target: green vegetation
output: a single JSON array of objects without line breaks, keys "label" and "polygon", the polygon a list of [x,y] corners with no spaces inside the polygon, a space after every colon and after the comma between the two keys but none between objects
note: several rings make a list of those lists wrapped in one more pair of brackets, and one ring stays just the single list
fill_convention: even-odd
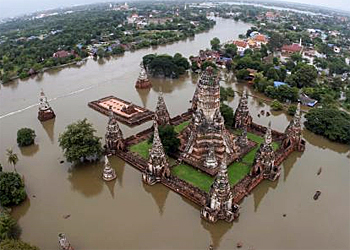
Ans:
[{"label": "green vegetation", "polygon": [[87,118],[83,120],[80,120],[67,126],[65,130],[59,137],[59,144],[63,151],[64,151],[64,155],[69,162],[76,162],[83,161],[87,159],[98,159],[102,153],[102,149],[100,140],[101,138],[94,135],[96,131],[92,126],[92,124],[87,122]]},{"label": "green vegetation", "polygon": [[181,164],[176,166],[171,169],[172,173],[173,174],[180,178],[205,191],[208,192],[212,183],[213,183],[214,178],[204,173],[197,170],[191,166],[189,166],[185,164]]},{"label": "green vegetation", "polygon": [[140,155],[142,158],[147,159],[148,159],[149,155],[149,151],[152,147],[152,143],[151,143],[147,140],[146,140],[131,146],[130,149],[131,152],[134,152]]},{"label": "green vegetation", "polygon": [[229,182],[231,185],[232,186],[236,184],[247,175],[250,171],[251,167],[247,165],[240,162],[235,162],[228,167],[228,170]]},{"label": "green vegetation", "polygon": [[220,111],[224,119],[226,127],[232,127],[234,122],[234,116],[233,109],[229,106],[223,103],[221,103],[220,106]]},{"label": "green vegetation", "polygon": [[21,177],[18,173],[12,172],[1,172],[0,175],[0,204],[3,206],[8,206],[17,205],[21,203],[26,197],[25,185]]},{"label": "green vegetation", "polygon": [[19,159],[18,158],[17,154],[12,151],[14,150],[10,149],[7,149],[6,152],[7,157],[8,161],[9,164],[13,165],[14,169],[15,173],[16,171],[16,167],[15,167]]},{"label": "green vegetation", "polygon": [[16,221],[10,215],[10,214],[4,211],[1,211],[0,214],[0,242],[1,242],[8,239],[18,239],[21,233],[21,230]]},{"label": "green vegetation", "polygon": [[309,111],[305,116],[306,120],[305,124],[306,128],[315,133],[316,134],[322,135],[331,140],[334,141],[347,144],[350,144],[350,115],[342,111],[336,109],[330,108],[314,108]]},{"label": "green vegetation", "polygon": [[274,100],[273,102],[272,100],[271,106],[272,110],[276,111],[283,110],[283,104],[281,104],[278,100]]},{"label": "green vegetation", "polygon": [[20,240],[5,240],[1,242],[0,243],[0,249],[5,250],[39,250],[39,248],[31,245]]},{"label": "green vegetation", "polygon": [[174,129],[176,133],[180,133],[182,131],[189,125],[190,121],[186,121],[176,126],[175,127]]},{"label": "green vegetation", "polygon": [[210,41],[211,49],[214,50],[218,51],[220,48],[220,42],[219,38],[216,37],[214,38]]},{"label": "green vegetation", "polygon": [[17,131],[17,143],[19,147],[21,147],[28,146],[34,144],[34,142],[36,135],[35,136],[35,131],[29,128],[22,128]]},{"label": "green vegetation", "polygon": [[148,72],[152,74],[154,76],[161,76],[166,77],[177,78],[181,75],[185,73],[185,71],[189,69],[190,67],[188,60],[179,53],[176,53],[173,57],[169,55],[164,54],[164,55],[149,54],[143,57],[143,63],[146,68],[147,68]]},{"label": "green vegetation", "polygon": [[[170,125],[165,125],[163,126],[159,126],[159,136],[163,145],[165,153],[168,154],[175,153],[177,152],[180,145],[180,141],[177,137],[178,133],[175,131],[175,127]],[[153,141],[153,134],[149,140],[149,143],[152,143]]]},{"label": "green vegetation", "polygon": [[287,113],[292,116],[294,116],[297,110],[297,106],[295,105],[290,105],[288,108]]}]

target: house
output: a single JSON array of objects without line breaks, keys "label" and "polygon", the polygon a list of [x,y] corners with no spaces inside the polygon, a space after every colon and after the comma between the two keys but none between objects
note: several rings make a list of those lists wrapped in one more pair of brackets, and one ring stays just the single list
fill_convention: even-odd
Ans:
[{"label": "house", "polygon": [[276,88],[280,86],[287,85],[287,83],[278,81],[274,81],[274,87],[276,87]]},{"label": "house", "polygon": [[247,42],[242,40],[237,40],[232,43],[234,44],[237,46],[237,50],[240,54],[244,53],[245,50],[250,48]]},{"label": "house", "polygon": [[262,44],[266,44],[268,43],[268,39],[265,35],[261,34],[258,34],[254,36],[253,39],[257,46],[258,47],[260,48]]},{"label": "house", "polygon": [[283,45],[281,51],[282,49],[282,53],[286,54],[301,53],[303,49],[303,47],[300,42],[298,45],[297,43],[293,43],[292,45]]},{"label": "house", "polygon": [[311,98],[305,94],[304,93],[300,93],[299,96],[299,100],[301,103],[301,104],[306,106],[313,107],[317,104],[318,101]]},{"label": "house", "polygon": [[71,55],[72,54],[67,51],[63,50],[58,50],[60,51],[55,52],[52,57],[57,58],[62,58],[67,57]]}]

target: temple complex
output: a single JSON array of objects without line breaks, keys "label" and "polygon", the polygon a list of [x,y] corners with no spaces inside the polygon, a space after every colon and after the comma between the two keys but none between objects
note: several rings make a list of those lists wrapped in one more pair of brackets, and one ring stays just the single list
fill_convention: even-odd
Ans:
[{"label": "temple complex", "polygon": [[302,138],[301,133],[301,120],[300,122],[301,116],[300,103],[298,103],[296,112],[293,118],[288,126],[285,131],[285,138],[282,143],[283,148],[288,148],[289,146],[293,146],[295,150],[300,151],[304,151],[305,147],[305,142]]},{"label": "temple complex", "polygon": [[152,148],[150,149],[148,162],[147,167],[142,174],[142,180],[146,183],[150,185],[152,185],[156,183],[161,181],[162,178],[167,177],[170,175],[169,165],[168,160],[166,155],[161,141],[159,135],[158,128],[158,124],[155,120],[153,125],[154,129],[153,141]]},{"label": "temple complex", "polygon": [[170,125],[170,116],[165,103],[163,96],[163,95],[160,91],[158,98],[157,104],[155,112],[155,119],[159,126],[160,125]]},{"label": "temple complex", "polygon": [[111,166],[109,161],[107,155],[105,155],[105,159],[104,168],[102,176],[103,180],[107,181],[111,181],[117,178],[115,171]]},{"label": "temple complex", "polygon": [[[228,131],[225,127],[223,118],[220,112],[220,92],[219,77],[213,68],[208,67],[202,74],[198,82],[197,87],[192,102],[193,115],[189,125],[182,132],[180,136],[182,156],[182,160],[196,167],[202,167],[201,170],[207,171],[211,174],[214,174],[218,171],[216,161],[221,161],[227,152],[228,158],[228,162],[231,163],[237,156],[239,149],[236,143],[235,136]],[[211,171],[214,167],[215,171]]]},{"label": "temple complex", "polygon": [[234,117],[234,128],[238,129],[250,127],[250,126],[252,123],[252,118],[250,114],[249,115],[248,102],[248,96],[245,90],[244,90],[241,97],[239,104],[235,112]]},{"label": "temple complex", "polygon": [[229,182],[225,157],[221,162],[219,171],[216,176],[215,180],[210,189],[206,204],[201,210],[201,217],[213,223],[219,219],[224,220],[228,222],[232,222],[236,218],[239,216],[239,206],[233,202],[233,194]]},{"label": "temple complex", "polygon": [[277,179],[279,177],[280,173],[280,168],[279,166],[275,166],[275,162],[276,156],[272,146],[272,144],[271,123],[269,123],[269,124],[264,137],[264,142],[260,145],[259,149],[256,154],[251,172],[251,176],[256,176],[260,174],[263,174],[264,178],[269,179],[273,181]]},{"label": "temple complex", "polygon": [[135,85],[136,88],[141,89],[151,88],[153,86],[148,78],[147,73],[143,65],[143,63],[140,64],[140,65],[141,71],[140,69],[140,73]]},{"label": "temple complex", "polygon": [[38,118],[41,122],[49,120],[55,118],[55,116],[56,116],[54,112],[50,106],[47,100],[47,98],[44,93],[42,89],[41,92],[40,97],[39,101],[40,101],[39,105]]},{"label": "temple complex", "polygon": [[124,150],[125,146],[123,136],[121,129],[120,129],[115,115],[111,107],[110,108],[110,112],[108,124],[106,129],[105,140],[105,145],[107,153],[108,154],[115,154],[116,150]]}]

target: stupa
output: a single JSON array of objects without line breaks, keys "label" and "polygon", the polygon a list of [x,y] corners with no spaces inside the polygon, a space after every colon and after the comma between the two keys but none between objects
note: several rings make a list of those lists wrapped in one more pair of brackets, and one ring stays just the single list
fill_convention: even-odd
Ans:
[{"label": "stupa", "polygon": [[298,103],[296,112],[293,118],[290,123],[287,127],[285,131],[285,137],[282,143],[282,147],[285,148],[292,146],[295,150],[300,151],[304,151],[305,149],[305,141],[302,137],[301,132],[302,131],[301,126],[301,116],[300,103]]},{"label": "stupa", "polygon": [[245,90],[244,90],[241,97],[239,104],[235,112],[234,117],[234,127],[237,129],[245,128],[249,127],[252,123],[252,118],[250,114],[249,115],[248,102],[248,96]]},{"label": "stupa", "polygon": [[150,149],[148,162],[147,167],[143,173],[142,174],[142,180],[146,183],[150,185],[152,185],[156,183],[161,181],[162,178],[167,178],[170,174],[169,165],[163,146],[159,136],[158,127],[158,125],[156,121],[154,121],[154,132],[152,148]]},{"label": "stupa", "polygon": [[113,111],[111,105],[109,108],[110,115],[109,113],[109,119],[108,124],[106,129],[105,140],[105,145],[107,153],[108,154],[115,154],[116,150],[124,150],[125,146],[122,132],[118,124],[117,119]]},{"label": "stupa", "polygon": [[44,93],[42,89],[41,92],[40,97],[39,102],[40,100],[39,105],[38,118],[41,122],[49,120],[55,118],[55,116],[56,116],[54,112],[50,106],[47,100],[47,98]]},{"label": "stupa", "polygon": [[105,155],[105,159],[104,168],[102,176],[103,180],[107,181],[111,181],[117,178],[115,171],[111,166],[109,161],[107,155]]},{"label": "stupa", "polygon": [[228,222],[232,222],[236,218],[239,216],[239,205],[235,204],[233,198],[233,194],[229,182],[225,157],[221,162],[219,170],[217,174],[214,182],[211,186],[206,204],[201,210],[201,217],[206,220],[213,223],[220,219]]},{"label": "stupa", "polygon": [[162,92],[160,92],[158,98],[157,104],[155,112],[155,120],[157,121],[158,125],[169,125],[170,123],[170,116],[165,103]]},{"label": "stupa", "polygon": [[[225,127],[223,118],[220,112],[220,92],[219,77],[212,67],[207,67],[205,71],[202,74],[198,82],[196,91],[192,100],[192,110],[193,114],[189,125],[181,132],[180,136],[181,144],[180,149],[182,152],[182,160],[186,161],[192,165],[197,166],[204,166],[204,168],[209,168],[218,167],[213,164],[207,164],[207,159],[209,154],[215,157],[218,162],[222,160],[225,153],[228,153],[228,162],[232,162],[235,157],[238,150],[234,139],[234,135],[229,132]],[[213,152],[208,152],[210,148]]]},{"label": "stupa", "polygon": [[139,89],[143,89],[150,88],[153,86],[148,78],[147,73],[143,65],[143,63],[141,63],[140,66],[140,73],[138,79],[137,79],[135,87]]}]

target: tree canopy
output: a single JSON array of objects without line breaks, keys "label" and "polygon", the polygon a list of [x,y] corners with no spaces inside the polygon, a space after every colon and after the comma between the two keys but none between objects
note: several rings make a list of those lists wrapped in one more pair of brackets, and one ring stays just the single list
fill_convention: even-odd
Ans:
[{"label": "tree canopy", "polygon": [[[159,136],[163,145],[164,149],[166,154],[176,153],[177,152],[180,145],[180,141],[177,137],[178,134],[176,132],[174,128],[174,126],[168,125],[162,125],[164,126],[159,126]],[[153,139],[153,134],[149,141],[151,144],[153,140]]]},{"label": "tree canopy", "polygon": [[214,50],[218,51],[220,48],[220,41],[218,37],[213,38],[210,42],[212,51],[213,50]]},{"label": "tree canopy", "polygon": [[87,119],[83,119],[71,124],[67,126],[65,130],[59,137],[59,144],[63,151],[64,151],[64,155],[69,162],[78,162],[84,160],[88,158],[99,158],[102,152],[102,149],[100,140],[101,138],[94,135],[96,131],[93,127],[92,124],[87,122]]},{"label": "tree canopy", "polygon": [[18,146],[22,147],[24,146],[28,146],[33,144],[36,136],[35,133],[35,131],[29,128],[22,128],[17,131],[17,142]]},{"label": "tree canopy", "polygon": [[322,135],[331,140],[334,141],[347,144],[350,144],[350,115],[342,111],[336,109],[330,108],[314,108],[308,112],[305,116],[306,120],[305,123],[305,127],[316,134]]},{"label": "tree canopy", "polygon": [[25,186],[23,181],[19,174],[14,172],[1,172],[0,175],[0,202],[2,206],[6,206],[17,205],[21,203],[26,197],[26,195]]},{"label": "tree canopy", "polygon": [[5,212],[0,212],[0,242],[1,242],[7,239],[18,239],[20,235],[21,231],[21,230],[16,221],[13,217],[11,217],[9,213]]},{"label": "tree canopy", "polygon": [[0,249],[3,250],[39,250],[39,248],[31,245],[20,240],[5,240],[1,242],[0,243]]}]

